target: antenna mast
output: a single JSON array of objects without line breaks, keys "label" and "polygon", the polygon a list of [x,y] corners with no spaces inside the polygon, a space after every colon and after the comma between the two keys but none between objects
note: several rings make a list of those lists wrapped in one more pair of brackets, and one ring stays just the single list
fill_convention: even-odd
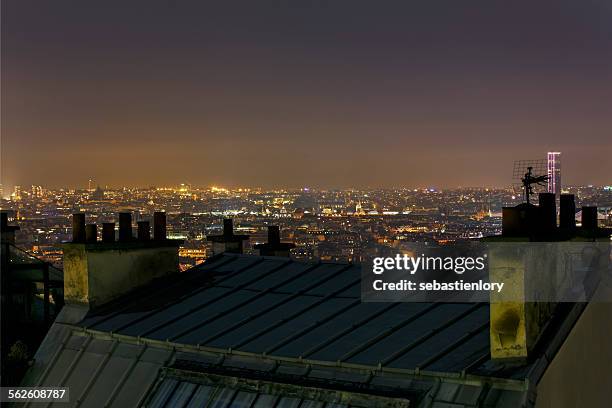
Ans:
[{"label": "antenna mast", "polygon": [[530,202],[530,197],[533,193],[533,189],[532,185],[538,185],[543,186],[548,181],[549,177],[546,175],[537,176],[532,174],[533,166],[527,167],[527,171],[524,176],[521,180],[523,184],[524,189],[525,199],[528,205]]}]

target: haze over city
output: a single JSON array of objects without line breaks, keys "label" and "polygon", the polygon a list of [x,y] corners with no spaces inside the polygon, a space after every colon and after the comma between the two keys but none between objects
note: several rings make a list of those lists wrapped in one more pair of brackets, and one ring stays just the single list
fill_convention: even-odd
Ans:
[{"label": "haze over city", "polygon": [[439,1],[429,3],[341,1],[327,2],[137,3],[105,2],[97,4],[63,1],[39,2],[21,1],[2,2],[2,183],[7,192],[15,185],[44,185],[50,187],[85,187],[90,177],[102,185],[127,186],[172,185],[178,184],[277,187],[508,186],[514,159],[543,158],[546,151],[563,151],[564,184],[610,184],[612,125],[612,29],[612,6],[606,1],[516,1],[512,3]]}]

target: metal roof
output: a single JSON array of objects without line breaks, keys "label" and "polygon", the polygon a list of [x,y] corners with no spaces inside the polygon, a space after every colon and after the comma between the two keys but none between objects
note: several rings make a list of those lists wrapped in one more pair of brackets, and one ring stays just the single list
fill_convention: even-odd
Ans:
[{"label": "metal roof", "polygon": [[[160,343],[152,344],[115,336],[85,332],[76,329],[67,331],[39,378],[31,386],[61,386],[69,388],[69,403],[52,403],[45,406],[98,407],[217,407],[221,408],[298,407],[340,408],[391,407],[397,408],[408,407],[513,407],[525,406],[527,395],[523,389],[505,384],[499,387],[476,381],[448,380],[390,374],[375,374],[356,370],[328,367],[308,367],[295,363],[275,364],[266,359],[235,355],[221,358],[213,353],[181,350]],[[26,403],[26,407],[38,404]]]},{"label": "metal roof", "polygon": [[364,407],[528,407],[534,405],[530,391],[580,314],[580,305],[568,306],[551,325],[546,347],[537,352],[547,356],[522,365],[504,365],[489,358],[489,304],[409,303],[360,303],[360,269],[357,265],[325,263],[306,264],[283,258],[222,254],[189,271],[157,280],[126,295],[81,318],[79,306],[67,305],[64,309],[66,320],[55,323],[40,349],[28,384],[34,386],[49,385],[70,387],[70,406],[190,406],[251,407],[265,406]]},{"label": "metal roof", "polygon": [[403,369],[458,373],[473,368],[489,356],[489,304],[408,303],[360,303],[360,267],[355,265],[327,263],[308,264],[275,257],[259,257],[223,254],[185,273],[169,282],[158,282],[141,295],[129,296],[85,318],[79,325],[92,330],[184,344],[284,357]]}]

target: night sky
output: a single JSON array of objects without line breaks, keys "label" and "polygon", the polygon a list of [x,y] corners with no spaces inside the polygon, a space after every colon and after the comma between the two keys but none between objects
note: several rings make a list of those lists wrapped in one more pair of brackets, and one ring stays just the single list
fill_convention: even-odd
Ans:
[{"label": "night sky", "polygon": [[563,152],[563,182],[575,184],[612,184],[612,4],[609,0],[347,1],[57,1],[6,0],[2,2],[2,182],[6,189],[15,184],[85,187],[90,176],[101,185],[156,186],[178,184],[279,187],[504,186],[511,183],[512,164],[515,159],[543,158],[549,149]]}]

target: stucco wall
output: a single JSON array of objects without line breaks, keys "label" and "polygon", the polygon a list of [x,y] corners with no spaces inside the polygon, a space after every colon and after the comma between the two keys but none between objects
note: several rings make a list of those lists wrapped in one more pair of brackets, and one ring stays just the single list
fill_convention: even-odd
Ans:
[{"label": "stucco wall", "polygon": [[94,306],[100,305],[149,282],[153,279],[169,274],[178,272],[178,251],[176,246],[147,246],[136,243],[123,245],[119,244],[108,245],[100,244],[77,244],[72,243],[64,245],[64,295],[67,303]]},{"label": "stucco wall", "polygon": [[[591,303],[586,308],[565,342],[546,371],[537,387],[536,408],[542,408],[609,407],[612,393],[612,303]],[[606,299],[612,299],[609,292]],[[608,286],[605,291],[612,291]]]}]

